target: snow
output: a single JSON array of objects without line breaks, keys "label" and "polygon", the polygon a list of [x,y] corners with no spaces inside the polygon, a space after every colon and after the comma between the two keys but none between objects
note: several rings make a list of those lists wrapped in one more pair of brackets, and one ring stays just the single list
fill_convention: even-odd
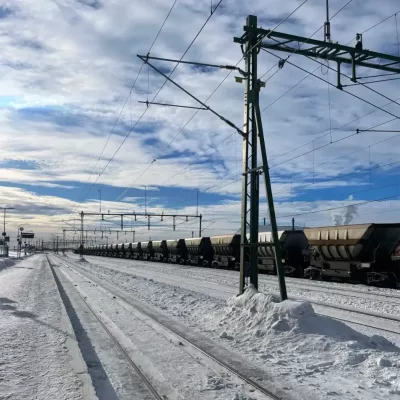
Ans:
[{"label": "snow", "polygon": [[[215,297],[226,299],[238,293],[238,272],[176,265],[137,261],[131,261],[107,258],[92,257],[88,256],[87,260],[97,267],[103,266],[110,270],[118,271],[143,277],[166,283],[174,286],[196,291]],[[395,332],[399,332],[399,321],[391,321],[385,318],[385,311],[392,310],[388,314],[399,320],[400,309],[398,304],[394,304],[392,309],[390,300],[398,301],[395,299],[382,297],[378,299],[372,298],[366,293],[364,298],[357,298],[358,303],[354,303],[354,299],[345,292],[340,295],[331,294],[328,288],[320,289],[321,293],[313,291],[301,297],[297,296],[293,297],[292,292],[297,289],[288,286],[289,299],[306,300],[312,302],[314,309],[317,313],[344,321],[358,323],[357,328],[368,334],[376,334],[378,329],[380,334],[384,335],[390,340],[394,340],[400,347],[400,336]],[[362,315],[359,311],[370,313],[374,312],[383,317],[382,319],[376,316]],[[276,293],[278,290],[266,291],[260,281],[260,290],[267,293]],[[260,280],[271,279],[275,277],[260,275]],[[328,305],[341,306],[342,309],[333,308]],[[342,291],[344,286],[353,287],[350,285],[341,285]],[[300,282],[309,283],[301,279]]]},{"label": "snow", "polygon": [[[266,371],[273,379],[280,381],[284,379],[288,387],[301,393],[311,393],[309,398],[328,399],[339,396],[343,399],[400,399],[400,349],[383,337],[376,335],[365,335],[336,320],[316,314],[310,302],[287,301],[279,303],[273,295],[258,292],[251,287],[241,296],[230,296],[227,302],[222,299],[176,286],[178,281],[171,279],[170,284],[159,282],[159,270],[153,271],[154,278],[136,276],[142,273],[142,268],[119,268],[117,260],[109,260],[111,269],[88,263],[76,265],[80,269],[90,273],[174,317],[184,323],[208,335],[215,340],[235,351],[246,356],[249,361],[255,363]],[[149,267],[147,273],[149,277],[152,272]],[[183,286],[187,280],[182,277]]]},{"label": "snow", "polygon": [[[304,299],[311,301],[340,305],[370,312],[373,311],[382,314],[392,315],[398,317],[400,313],[400,294],[398,290],[369,287],[362,285],[339,284],[334,282],[327,283],[310,281],[302,279],[286,278],[288,294],[293,298]],[[97,265],[102,265],[113,269],[126,271],[134,269],[137,275],[148,277],[155,275],[154,279],[172,282],[177,279],[189,289],[193,289],[191,282],[196,282],[198,287],[200,281],[203,286],[212,288],[213,284],[217,284],[225,290],[230,289],[237,290],[238,284],[238,271],[218,270],[169,264],[163,264],[151,262],[135,261],[98,257],[86,256],[86,260]],[[260,274],[259,279],[259,290],[265,293],[274,294],[280,292],[276,276]]]},{"label": "snow", "polygon": [[[249,387],[244,386],[243,381],[228,373],[225,369],[202,354],[194,350],[186,343],[178,342],[174,334],[163,329],[159,324],[148,318],[132,306],[127,305],[113,294],[109,293],[73,270],[60,265],[58,276],[63,275],[67,278],[69,285],[64,279],[64,285],[73,303],[75,311],[81,316],[81,321],[98,353],[99,359],[115,389],[117,397],[121,399],[144,398],[138,395],[137,387],[128,382],[132,375],[131,371],[123,366],[124,359],[119,352],[115,353],[112,345],[104,346],[103,343],[109,341],[106,336],[101,337],[101,332],[95,332],[95,326],[85,321],[91,314],[86,312],[84,304],[79,305],[72,291],[78,291],[107,327],[129,355],[150,380],[160,393],[171,399],[195,400],[200,399],[218,399],[222,400],[229,399],[239,396],[243,399],[253,398],[258,400],[265,399],[265,396],[255,393],[248,398]],[[96,387],[98,382],[94,381]]]},{"label": "snow", "polygon": [[62,303],[50,270],[43,256],[35,256],[21,261],[3,260],[7,267],[0,272],[0,399],[42,399],[47,400],[63,399],[74,400],[91,398],[89,389],[84,381],[85,372],[77,360],[77,347],[73,347],[73,338],[69,329]]}]

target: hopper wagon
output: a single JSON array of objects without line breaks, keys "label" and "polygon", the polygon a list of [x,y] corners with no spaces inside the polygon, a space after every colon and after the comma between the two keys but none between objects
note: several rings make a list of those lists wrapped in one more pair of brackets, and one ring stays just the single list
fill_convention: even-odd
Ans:
[{"label": "hopper wagon", "polygon": [[305,228],[304,232],[309,242],[310,247],[309,251],[310,265],[305,271],[305,275],[311,278],[330,279],[345,281],[353,281],[371,285],[387,287],[397,287],[400,276],[400,266],[396,255],[399,251],[400,229],[400,223],[371,223],[365,224],[309,228]]}]

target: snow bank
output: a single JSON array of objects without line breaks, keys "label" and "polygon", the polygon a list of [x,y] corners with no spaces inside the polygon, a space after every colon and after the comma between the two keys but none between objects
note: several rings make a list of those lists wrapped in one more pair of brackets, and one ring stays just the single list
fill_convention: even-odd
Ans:
[{"label": "snow bank", "polygon": [[[237,335],[244,333],[258,338],[263,337],[265,341],[283,340],[287,342],[289,338],[301,336],[304,340],[306,334],[315,339],[328,338],[338,343],[343,342],[352,343],[347,347],[361,349],[374,349],[396,352],[400,350],[386,339],[380,336],[369,337],[358,332],[341,322],[330,318],[318,315],[314,311],[312,305],[308,302],[301,302],[288,300],[281,302],[273,296],[258,292],[254,287],[250,285],[242,296],[231,297],[228,301],[228,307],[222,311],[219,323],[223,325]],[[307,340],[296,341],[296,349],[300,350],[308,346]],[[314,342],[314,348],[326,348]]]},{"label": "snow bank", "polygon": [[3,269],[10,267],[14,265],[15,265],[15,263],[12,259],[8,258],[0,258],[0,272]]},{"label": "snow bank", "polygon": [[250,285],[243,295],[230,298],[225,309],[220,309],[214,319],[206,318],[210,325],[214,321],[213,330],[217,332],[220,338],[229,341],[237,348],[250,349],[256,358],[280,366],[298,377],[336,371],[346,375],[348,371],[360,373],[368,382],[369,387],[378,386],[384,387],[387,393],[400,395],[400,378],[398,371],[400,364],[400,349],[381,336],[365,336],[339,321],[318,315],[314,311],[310,303],[293,301],[280,302],[273,296],[260,293]]}]

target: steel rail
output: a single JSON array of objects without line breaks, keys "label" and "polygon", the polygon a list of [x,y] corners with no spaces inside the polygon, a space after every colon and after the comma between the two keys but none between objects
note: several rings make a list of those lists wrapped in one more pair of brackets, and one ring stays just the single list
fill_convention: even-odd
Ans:
[{"label": "steel rail", "polygon": [[[301,296],[289,296],[289,300],[300,301],[305,301],[315,305],[346,312],[365,315],[374,318],[382,320],[389,320],[395,322],[400,322],[400,317],[388,314],[378,313],[376,312],[353,308],[347,306],[341,305],[336,305],[328,303],[324,301],[320,301],[306,298]],[[376,325],[369,325],[365,324],[355,321],[349,318],[328,317],[330,318],[339,319],[343,321],[355,324],[362,325],[367,327],[392,333],[400,335],[400,329],[397,331],[379,327]],[[228,290],[217,289],[233,296],[236,292],[236,286],[226,285]],[[209,289],[211,288],[200,283],[196,282],[195,285],[199,287],[204,287]],[[177,281],[175,282],[180,282],[177,276],[176,278],[169,276],[169,279]],[[278,296],[279,296],[279,292],[267,293]],[[316,314],[323,316],[327,316],[327,315],[316,312]],[[228,289],[233,288],[235,289],[235,293]],[[211,284],[215,284],[215,282],[208,282]],[[104,268],[108,268],[107,267],[103,265]],[[69,260],[68,262],[72,264]],[[75,267],[77,266],[73,264]]]},{"label": "steel rail", "polygon": [[[111,332],[90,305],[84,297],[77,290],[76,292],[99,323],[100,325],[123,355],[126,360],[131,366],[139,376],[145,384],[149,390],[157,400],[165,400],[164,396],[159,394],[157,390],[132,359],[127,352]],[[55,275],[54,267],[49,259],[47,255],[46,256],[47,260],[52,271]]]},{"label": "steel rail", "polygon": [[100,281],[100,279],[89,276],[86,273],[82,272],[80,268],[72,262],[62,259],[60,261],[71,265],[75,268],[78,267],[80,274],[91,281],[95,281],[97,285],[105,291],[107,291],[117,298],[128,304],[130,307],[134,308],[137,312],[154,321],[170,334],[172,334],[182,341],[193,347],[197,351],[209,358],[248,384],[273,400],[284,400],[250,378],[223,361],[199,347],[188,339],[155,318],[151,315],[140,309],[129,301],[126,297],[116,293],[103,285]]}]

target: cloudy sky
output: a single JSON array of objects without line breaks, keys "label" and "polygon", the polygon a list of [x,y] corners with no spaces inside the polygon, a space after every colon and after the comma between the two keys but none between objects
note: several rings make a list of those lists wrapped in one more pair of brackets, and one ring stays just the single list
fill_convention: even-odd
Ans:
[{"label": "cloudy sky", "polygon": [[[233,36],[241,36],[247,14],[258,15],[260,26],[273,29],[304,1],[298,0],[224,0],[210,17],[218,1],[170,0],[13,0],[0,2],[1,85],[0,96],[0,206],[15,206],[7,219],[7,231],[14,237],[19,223],[47,239],[76,223],[80,211],[99,212],[101,194],[103,211],[122,212],[154,212],[196,214],[197,195],[206,235],[234,232],[240,225],[241,161],[241,138],[235,131],[208,111],[145,105],[137,101],[154,101],[196,106],[194,101],[165,80],[137,58],[137,54],[157,56],[180,59],[195,38],[183,60],[235,65],[241,58],[241,47],[233,42]],[[354,222],[396,222],[400,220],[400,132],[365,132],[355,135],[356,129],[366,129],[385,122],[380,129],[400,131],[400,104],[393,101],[399,98],[400,79],[370,85],[377,93],[360,86],[345,88],[350,92],[385,110],[381,110],[337,89],[289,64],[278,70],[276,56],[261,51],[259,58],[259,76],[267,82],[261,93],[262,114],[279,225],[287,225],[294,216],[298,225],[332,225],[332,220],[344,222],[346,212],[352,211]],[[332,41],[354,46],[356,33],[363,32],[364,48],[399,55],[400,7],[397,0],[384,0],[377,8],[374,0],[352,0],[331,21]],[[192,93],[239,127],[243,124],[243,87],[225,70],[179,65],[171,76]],[[145,219],[125,220],[128,230],[135,229],[137,239],[183,237],[198,233],[197,219],[176,219],[176,231],[172,231],[172,219],[152,220],[152,228],[148,232]],[[325,0],[308,0],[294,14],[278,27],[277,31],[310,37],[325,20]],[[332,83],[336,82],[335,72],[295,53],[288,61]],[[101,221],[86,218],[87,227],[119,230],[119,219]],[[261,192],[260,224],[267,215],[263,185]],[[168,74],[177,64],[155,61],[156,66]],[[338,0],[330,4],[331,17],[349,0]],[[360,68],[359,76],[377,75],[380,71]],[[118,240],[131,240],[132,234],[122,233]],[[169,16],[153,45],[154,39],[169,12]],[[116,241],[116,233],[108,233],[109,240]],[[313,38],[324,39],[322,29]],[[343,77],[343,84],[353,83]]]}]

